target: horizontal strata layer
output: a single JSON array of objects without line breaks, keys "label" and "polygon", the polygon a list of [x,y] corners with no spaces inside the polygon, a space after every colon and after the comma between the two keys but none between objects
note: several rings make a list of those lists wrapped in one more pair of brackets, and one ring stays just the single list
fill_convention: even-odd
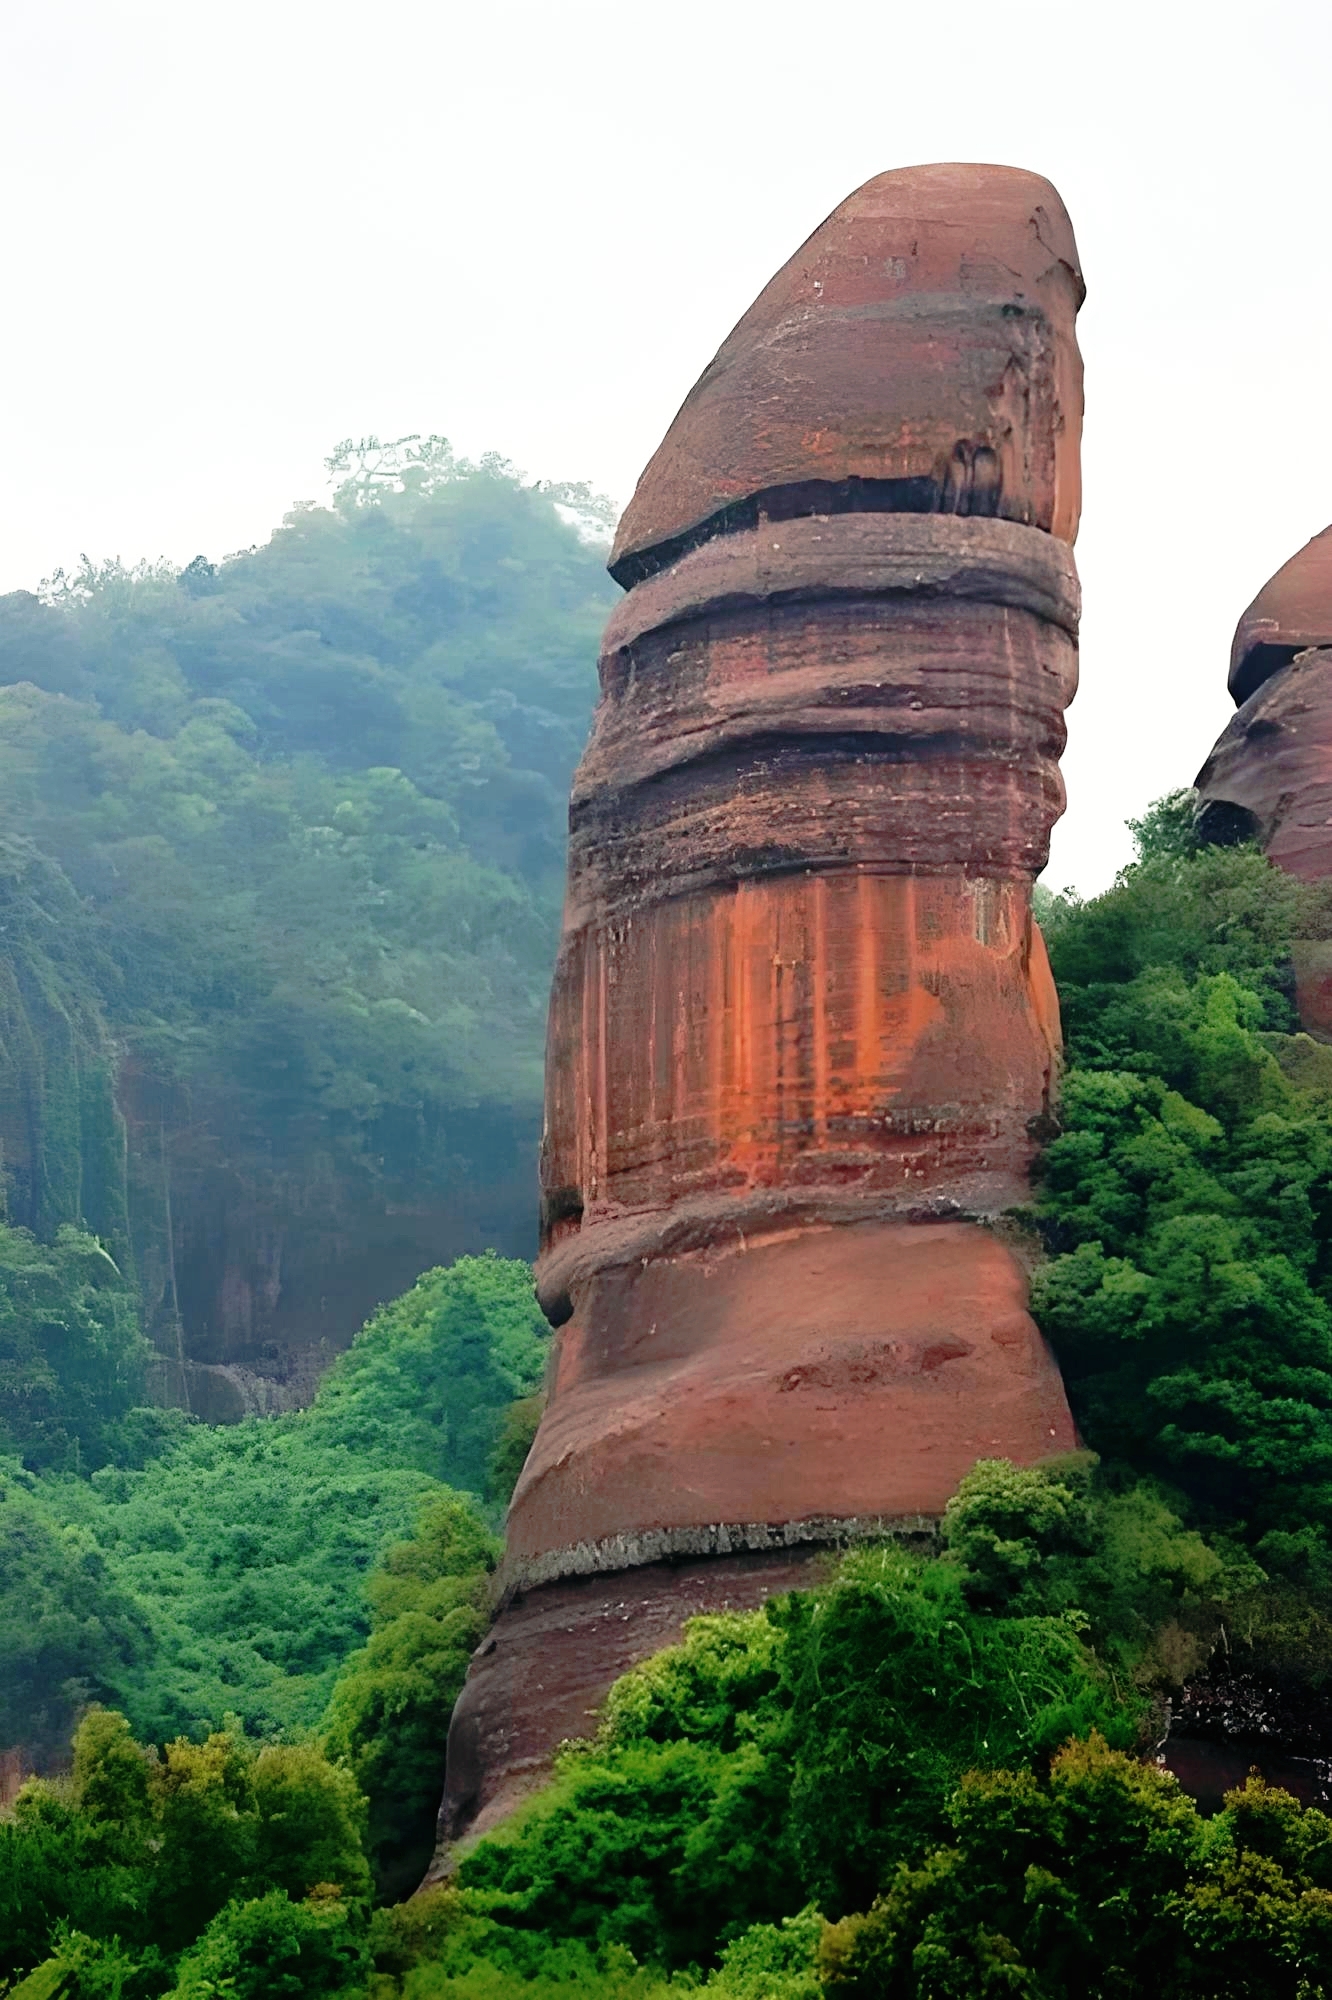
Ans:
[{"label": "horizontal strata layer", "polygon": [[549,1402],[509,1511],[505,1609],[472,1667],[451,1731],[443,1835],[493,1824],[540,1775],[560,1738],[588,1734],[614,1676],[675,1636],[691,1611],[750,1604],[816,1575],[820,1549],[865,1527],[937,1516],[977,1457],[1033,1462],[1076,1442],[1058,1372],[1027,1310],[1026,1272],[995,1232],[958,1216],[1019,1200],[1058,1058],[1058,1007],[1029,897],[1064,797],[1057,766],[1076,678],[1077,582],[1067,548],[1077,529],[1082,385],[1073,321],[1083,293],[1071,225],[1050,183],[1011,169],[946,164],[877,177],[842,203],[756,299],[685,401],[619,524],[610,569],[631,590],[606,629],[599,710],[571,798],[569,895],[550,1018],[540,1297],[557,1326]]},{"label": "horizontal strata layer", "polygon": [[603,681],[625,675],[633,647],[648,633],[686,619],[834,595],[908,595],[969,600],[1026,611],[1077,635],[1082,597],[1071,548],[1046,533],[1006,521],[879,512],[824,515],[757,524],[752,531],[735,533],[690,551],[668,569],[635,586],[609,618],[600,650]]},{"label": "horizontal strata layer", "polygon": [[681,1200],[711,1195],[741,1199],[760,1189],[821,1188],[914,1207],[943,1192],[973,1208],[994,1209],[1021,1199],[1031,1150],[1030,1120],[1047,1109],[1059,1038],[1057,1001],[1024,881],[843,872],[796,872],[660,901],[633,916],[589,925],[567,937],[557,964],[548,1031],[547,1129],[541,1168],[547,1243],[639,1210],[667,1211]]},{"label": "horizontal strata layer", "polygon": [[652,1564],[811,1548],[840,1548],[863,1542],[891,1538],[928,1544],[937,1540],[938,1520],[919,1514],[901,1516],[821,1517],[773,1522],[715,1523],[623,1533],[527,1557],[507,1555],[496,1580],[498,1605],[561,1578],[614,1574]]},{"label": "horizontal strata layer", "polygon": [[1273,862],[1302,880],[1313,882],[1332,877],[1332,647],[1306,649],[1263,682],[1234,714],[1195,780],[1203,815],[1225,805],[1241,813]]},{"label": "horizontal strata layer", "polygon": [[[1043,534],[997,522],[917,522],[930,533],[887,540],[875,559],[876,538],[861,520],[799,524],[811,563],[794,598],[763,597],[759,537],[751,536],[750,588],[712,595],[700,561],[693,581],[672,574],[639,588],[616,618],[626,619],[637,596],[653,596],[666,624],[632,624],[603,657],[604,693],[571,795],[568,929],[676,894],[783,870],[858,867],[917,873],[964,871],[1031,876],[1046,859],[1050,826],[1064,806],[1058,761],[1065,739],[1063,711],[1076,689],[1076,588],[1067,551]],[[1014,564],[1006,603],[1000,584],[1005,559]],[[812,555],[824,530],[833,530],[816,565]]]},{"label": "horizontal strata layer", "polygon": [[1024,1463],[1073,1448],[1075,1439],[1057,1370],[1027,1310],[1026,1273],[992,1231],[964,1222],[863,1221],[838,1227],[806,1228],[603,1268],[579,1287],[573,1313],[557,1334],[549,1404],[509,1510],[506,1557],[518,1577],[582,1572],[593,1549],[631,1549],[642,1538],[694,1529],[709,1539],[722,1523],[739,1535],[756,1522],[769,1537],[778,1524],[904,1519],[938,1513],[977,1458],[1006,1455]]},{"label": "horizontal strata layer", "polygon": [[1330,526],[1312,539],[1277,571],[1242,615],[1233,639],[1228,685],[1236,704],[1246,702],[1263,683],[1305,649],[1332,646],[1332,530]]},{"label": "horizontal strata layer", "polygon": [[797,1231],[871,1222],[917,1225],[957,1221],[995,1223],[1008,1203],[1009,1186],[972,1188],[975,1199],[960,1201],[955,1191],[925,1195],[893,1189],[877,1196],[856,1185],[813,1184],[796,1179],[792,1185],[683,1198],[666,1209],[658,1207],[601,1218],[594,1228],[552,1234],[536,1269],[536,1296],[548,1320],[558,1329],[571,1315],[574,1297],[585,1292],[591,1279],[613,1270],[630,1271],[654,1258],[722,1251]]}]

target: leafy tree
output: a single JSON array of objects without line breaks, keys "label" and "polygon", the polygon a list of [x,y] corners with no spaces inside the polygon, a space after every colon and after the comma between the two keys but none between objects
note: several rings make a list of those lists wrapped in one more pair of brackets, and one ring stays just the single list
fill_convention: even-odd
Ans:
[{"label": "leafy tree", "polygon": [[1225,1622],[1234,1624],[1242,1606],[1248,1619],[1267,1579],[1257,1565],[1232,1546],[1207,1539],[1182,1519],[1180,1496],[1150,1481],[1105,1476],[1090,1453],[1021,1468],[1008,1461],[981,1461],[966,1475],[946,1510],[942,1526],[945,1562],[960,1573],[964,1597],[971,1606],[1013,1614],[1055,1616],[1071,1622],[1126,1679],[1142,1688],[1175,1687],[1210,1658]]},{"label": "leafy tree", "polygon": [[542,1381],[548,1346],[548,1329],[534,1297],[530,1267],[489,1254],[426,1273],[405,1295],[379,1310],[318,1390],[312,1422],[322,1438],[412,1466],[480,1496],[488,1486],[490,1458],[514,1401],[529,1396]]},{"label": "leafy tree", "polygon": [[831,1915],[866,1904],[896,1857],[911,1852],[937,1831],[948,1795],[967,1768],[1016,1758],[1039,1761],[1070,1735],[1099,1727],[1121,1746],[1133,1742],[1136,1719],[1131,1701],[1125,1709],[1080,1639],[1075,1623],[1048,1616],[968,1616],[960,1578],[947,1564],[921,1562],[892,1547],[846,1558],[834,1588],[790,1598],[783,1676],[791,1691],[789,1824],[803,1891]]},{"label": "leafy tree", "polygon": [[1186,832],[1184,799],[1172,797],[1138,826],[1142,857],[1103,898],[1055,911],[1051,948],[1069,1032],[1071,1066],[1062,1089],[1062,1131],[1042,1155],[1037,1216],[1054,1257],[1033,1278],[1033,1309],[1056,1347],[1082,1431],[1099,1451],[1169,1478],[1216,1520],[1244,1527],[1266,1565],[1328,1584],[1326,1540],[1332,1489],[1332,1127],[1326,1101],[1300,1077],[1301,1038],[1287,1036],[1290,940],[1308,918],[1307,893],[1251,848],[1197,849]]},{"label": "leafy tree", "polygon": [[1261,2000],[1323,1994],[1332,1980],[1332,1894],[1328,1894],[1331,1821],[1256,1780],[1227,1797],[1225,1812],[1208,1827],[1171,1777],[1111,1750],[1096,1737],[1064,1747],[1043,1779],[1027,1771],[976,1773],[965,1778],[949,1809],[953,1840],[914,1867],[904,1863],[868,1913],[847,1918],[824,1934],[821,1957],[827,1992],[851,2000],[1020,1993],[1033,2000],[1174,1995],[1210,2000]]},{"label": "leafy tree", "polygon": [[791,1916],[812,1897],[827,1911],[868,1903],[888,1867],[942,1827],[946,1799],[971,1763],[1014,1755],[1037,1761],[1073,1731],[1101,1725],[1125,1743],[1134,1737],[1133,1704],[1123,1705],[1067,1620],[970,1613],[956,1568],[891,1547],[849,1556],[828,1586],[773,1602],[761,1613],[693,1620],[684,1641],[616,1684],[598,1744],[566,1753],[553,1786],[463,1857],[457,1880],[503,1923],[629,1948],[637,1958],[678,1965],[708,1958],[750,1924]]},{"label": "leafy tree", "polygon": [[1040,913],[1075,1061],[1095,1048],[1100,1008],[1117,997],[1112,993],[1151,969],[1175,971],[1186,982],[1205,974],[1228,973],[1261,999],[1259,1025],[1284,1031],[1294,1025],[1289,945],[1310,917],[1311,891],[1273,867],[1256,848],[1246,846],[1181,854],[1158,829],[1145,833],[1144,859],[1124,870],[1111,890],[1087,902],[1068,894],[1043,900]]},{"label": "leafy tree", "polygon": [[230,1902],[246,1905],[275,1896],[284,1904],[320,1894],[326,1902],[361,1906],[370,1886],[362,1845],[364,1804],[348,1771],[332,1765],[311,1745],[252,1745],[237,1731],[216,1732],[200,1744],[178,1738],[159,1755],[136,1744],[122,1715],[93,1709],[75,1735],[72,1779],[67,1784],[33,1780],[21,1792],[13,1816],[0,1819],[0,1975],[22,1972],[41,1962],[59,1924],[68,1935],[119,1948],[157,1968],[190,1946]]},{"label": "leafy tree", "polygon": [[817,1975],[817,1959],[826,1925],[816,1908],[811,1906],[777,1924],[755,1924],[721,1950],[718,1972],[707,1982],[707,1990],[721,2000],[821,2000],[822,1984]]},{"label": "leafy tree", "polygon": [[333,1893],[315,1893],[304,1901],[295,1901],[277,1889],[259,1898],[228,1904],[180,1961],[178,1981],[170,1991],[181,2000],[213,2000],[221,1993],[239,2000],[277,2000],[277,1996],[290,1996],[290,2000],[358,1999],[364,1992],[368,1961],[363,1920],[357,1910]]},{"label": "leafy tree", "polygon": [[53,1520],[41,1502],[36,1481],[13,1462],[0,1461],[0,1744],[18,1746],[35,1762],[47,1761],[62,1753],[79,1709],[91,1701],[105,1699],[144,1663],[149,1643],[149,1621],[132,1595],[112,1579],[105,1557],[87,1530]]},{"label": "leafy tree", "polygon": [[467,1503],[447,1496],[428,1503],[415,1538],[388,1549],[366,1584],[373,1615],[368,1645],[347,1657],[339,1671],[323,1726],[327,1754],[346,1763],[369,1802],[369,1848],[381,1896],[409,1893],[421,1879],[433,1848],[435,1821],[443,1786],[448,1721],[472,1655],[488,1623],[488,1579],[499,1550]]},{"label": "leafy tree", "polygon": [[139,1329],[135,1298],[109,1254],[94,1238],[66,1224],[58,1228],[53,1241],[43,1244],[27,1231],[0,1223],[0,1448],[21,1454],[32,1465],[94,1466],[105,1461],[115,1446],[117,1420],[143,1399],[146,1368],[151,1352]]},{"label": "leafy tree", "polygon": [[487,1469],[486,1498],[494,1504],[507,1507],[530,1452],[545,1406],[544,1394],[536,1393],[515,1400],[505,1413],[499,1437],[492,1451]]}]

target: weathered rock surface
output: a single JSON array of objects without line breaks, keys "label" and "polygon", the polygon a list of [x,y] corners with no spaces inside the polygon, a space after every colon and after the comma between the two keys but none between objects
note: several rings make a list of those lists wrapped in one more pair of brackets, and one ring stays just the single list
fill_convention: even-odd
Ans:
[{"label": "weathered rock surface", "polygon": [[[1232,651],[1229,686],[1239,706],[1197,777],[1201,832],[1212,839],[1257,838],[1272,861],[1303,882],[1332,880],[1332,531],[1331,527],[1310,542],[1271,579],[1240,619]],[[1300,939],[1294,950],[1298,1008],[1304,1025],[1312,1033],[1332,1037],[1332,939]]]},{"label": "weathered rock surface", "polygon": [[1030,1461],[1075,1445],[1059,1379],[1026,1312],[1026,1274],[991,1232],[974,1224],[810,1220],[771,1229],[754,1215],[748,1236],[733,1214],[719,1221],[708,1244],[610,1260],[578,1292],[578,1309],[563,1331],[549,1407],[510,1515],[506,1571],[511,1582],[529,1585],[587,1566],[622,1568],[639,1538],[655,1553],[693,1552],[692,1531],[719,1523],[755,1538],[766,1524],[823,1520],[825,1539],[868,1518],[891,1524],[940,1514],[962,1475],[980,1456],[1009,1455]]},{"label": "weathered rock surface", "polygon": [[1082,373],[1073,320],[1085,294],[1072,228],[1060,197],[1048,180],[1023,170],[985,165],[936,164],[881,174],[844,201],[770,282],[699,378],[642,477],[620,524],[611,558],[611,573],[628,586],[675,558],[686,545],[755,516],[834,511],[829,501],[881,511],[993,515],[1042,527],[1071,543],[1079,519]]},{"label": "weathered rock surface", "polygon": [[1332,529],[1330,525],[1295,554],[1267,583],[1241,617],[1233,640],[1228,687],[1237,704],[1242,704],[1269,677],[1306,648],[1332,645]]},{"label": "weathered rock surface", "polygon": [[1026,1310],[1026,1275],[989,1222],[1022,1198],[1058,1066],[1058,1004],[1029,903],[1062,802],[1063,712],[1076,687],[1078,588],[1069,545],[1077,525],[1081,379],[1072,321],[1083,294],[1070,225],[1050,184],[1007,168],[935,167],[881,176],[842,205],[767,289],[687,399],[621,522],[611,570],[630,587],[602,642],[600,704],[571,798],[568,900],[550,1013],[539,1296],[559,1332],[547,1413],[510,1508],[505,1609],[463,1695],[450,1753],[448,1836],[479,1809],[491,1817],[606,1690],[622,1655],[583,1635],[627,1592],[649,1591],[648,1636],[708,1604],[790,1585],[776,1552],[932,1519],[979,1455],[1033,1460],[1076,1442],[1057,1370]]},{"label": "weathered rock surface", "polygon": [[[1235,815],[1236,831],[1250,830],[1261,842],[1272,860],[1299,879],[1316,882],[1332,875],[1332,647],[1307,648],[1266,678],[1241,706],[1218,741],[1198,777],[1206,828],[1227,808]],[[1332,627],[1332,599],[1327,620]]]}]

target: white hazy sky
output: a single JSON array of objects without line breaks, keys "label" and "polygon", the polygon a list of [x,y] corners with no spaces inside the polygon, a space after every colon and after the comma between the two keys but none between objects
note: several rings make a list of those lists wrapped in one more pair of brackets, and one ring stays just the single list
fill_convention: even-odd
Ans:
[{"label": "white hazy sky", "polygon": [[878,0],[617,0],[225,0],[7,0],[0,12],[0,198],[5,286],[0,372],[8,397],[0,523],[0,590],[21,587],[87,553],[211,557],[264,538],[291,500],[322,491],[322,457],[343,434],[442,430],[465,452],[500,449],[535,476],[587,478],[622,501],[693,379],[765,280],[845,193],[879,170],[938,158],[1020,163],[1054,179],[1073,216],[1090,293],[1079,324],[1086,365],[1083,677],[1064,766],[1071,800],[1046,880],[1098,889],[1128,853],[1123,817],[1194,773],[1229,712],[1223,681],[1234,620],[1270,571],[1332,518],[1332,4],[1327,0],[1119,0]]}]

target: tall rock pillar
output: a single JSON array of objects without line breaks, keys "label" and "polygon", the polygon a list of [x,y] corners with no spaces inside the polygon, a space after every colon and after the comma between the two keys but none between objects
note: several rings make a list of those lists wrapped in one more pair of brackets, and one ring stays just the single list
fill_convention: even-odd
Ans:
[{"label": "tall rock pillar", "polygon": [[550,1016],[539,1295],[557,1331],[549,1407],[509,1511],[505,1608],[460,1700],[451,1741],[445,1831],[496,1817],[561,1736],[582,1733],[608,1681],[707,1605],[751,1603],[798,1580],[817,1550],[864,1532],[928,1525],[978,1456],[1034,1460],[1075,1443],[1059,1375],[1027,1312],[1025,1273],[988,1221],[1021,1200],[1058,1062],[1059,1013],[1030,898],[1063,797],[1058,765],[1076,669],[1081,368],[1073,324],[1083,291],[1071,226],[1055,189],[1034,174],[987,166],[936,166],[880,175],[846,200],[765,288],[688,396],[621,521],[609,566],[628,593],[604,635],[599,710],[572,792],[568,898]]},{"label": "tall rock pillar", "polygon": [[[1301,881],[1332,880],[1332,530],[1330,526],[1308,543],[1270,579],[1240,619],[1233,642],[1228,686],[1238,708],[1198,776],[1201,833],[1214,841],[1257,838],[1273,862]],[[1306,1030],[1332,1040],[1332,939],[1304,939],[1294,946],[1297,1005]]]}]

